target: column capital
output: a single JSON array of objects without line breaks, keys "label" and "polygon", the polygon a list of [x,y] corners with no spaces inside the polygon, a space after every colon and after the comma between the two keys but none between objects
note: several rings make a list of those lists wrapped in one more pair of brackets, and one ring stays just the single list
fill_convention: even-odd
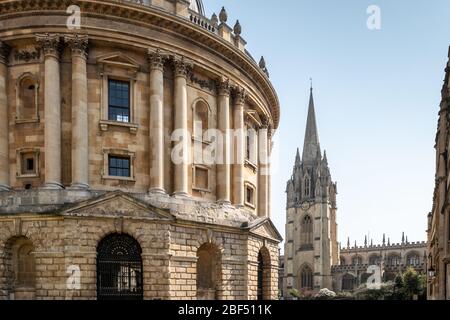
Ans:
[{"label": "column capital", "polygon": [[72,55],[77,55],[87,59],[88,55],[88,37],[87,35],[79,34],[69,34],[71,35],[66,35],[64,39],[66,44],[70,47],[72,51]]},{"label": "column capital", "polygon": [[62,47],[61,44],[60,34],[51,34],[47,33],[45,34],[37,34],[36,36],[36,40],[41,47],[43,51],[45,56],[53,56],[59,59]]},{"label": "column capital", "polygon": [[236,106],[244,106],[246,100],[248,96],[248,95],[247,91],[243,88],[239,86],[236,86],[233,90],[233,95],[234,101]]},{"label": "column capital", "polygon": [[175,75],[175,77],[180,77],[187,78],[189,74],[193,67],[193,64],[185,59],[183,56],[177,56],[173,58],[173,64]]},{"label": "column capital", "polygon": [[7,64],[8,60],[9,52],[10,54],[11,49],[6,43],[0,40],[0,63],[3,64]]},{"label": "column capital", "polygon": [[230,84],[229,79],[223,77],[217,81],[217,88],[219,96],[229,96],[231,91],[231,87]]},{"label": "column capital", "polygon": [[259,127],[260,130],[265,130],[263,129],[269,130],[270,128],[270,123],[269,119],[265,116],[262,116],[261,118],[262,122],[261,120],[261,125]]},{"label": "column capital", "polygon": [[165,62],[167,61],[168,56],[160,50],[159,49],[153,50],[155,49],[149,49],[148,52],[148,60],[150,68],[150,70],[158,70],[163,71]]}]

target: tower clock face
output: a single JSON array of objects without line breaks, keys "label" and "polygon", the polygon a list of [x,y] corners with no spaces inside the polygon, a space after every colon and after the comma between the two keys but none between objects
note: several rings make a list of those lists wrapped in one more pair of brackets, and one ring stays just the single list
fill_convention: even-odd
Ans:
[{"label": "tower clock face", "polygon": [[310,206],[309,202],[303,202],[301,205],[302,210],[306,211],[309,210]]}]

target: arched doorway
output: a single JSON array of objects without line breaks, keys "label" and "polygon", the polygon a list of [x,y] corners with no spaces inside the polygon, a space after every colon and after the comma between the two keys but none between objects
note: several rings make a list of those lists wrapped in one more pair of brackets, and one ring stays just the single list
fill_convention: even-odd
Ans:
[{"label": "arched doorway", "polygon": [[262,248],[258,254],[258,258],[257,281],[257,300],[261,301],[264,300],[269,300],[271,292],[270,283],[271,279],[270,274],[270,256],[269,252],[266,248]]},{"label": "arched doorway", "polygon": [[197,286],[197,300],[216,300],[220,298],[220,292],[221,276],[222,272],[221,267],[221,251],[213,244],[204,244],[197,250],[197,278],[196,282]]},{"label": "arched doorway", "polygon": [[353,275],[349,274],[345,274],[342,278],[342,291],[353,291],[355,287],[355,278]]},{"label": "arched doorway", "polygon": [[142,250],[138,242],[130,236],[119,234],[112,234],[100,241],[97,250],[97,296],[98,300],[143,300],[143,279]]}]

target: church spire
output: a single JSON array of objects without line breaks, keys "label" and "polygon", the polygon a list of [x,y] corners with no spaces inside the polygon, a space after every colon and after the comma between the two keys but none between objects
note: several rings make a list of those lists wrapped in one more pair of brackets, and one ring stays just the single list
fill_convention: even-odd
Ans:
[{"label": "church spire", "polygon": [[308,114],[307,121],[305,136],[303,152],[303,162],[311,162],[315,161],[320,153],[320,147],[317,127],[314,102],[313,93],[313,89],[311,85],[310,93],[310,97]]}]

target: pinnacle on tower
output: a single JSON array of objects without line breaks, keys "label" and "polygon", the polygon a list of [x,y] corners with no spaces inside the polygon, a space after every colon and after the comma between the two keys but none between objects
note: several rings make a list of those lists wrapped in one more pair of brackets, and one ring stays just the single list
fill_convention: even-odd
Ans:
[{"label": "pinnacle on tower", "polygon": [[387,245],[386,244],[386,236],[387,235],[383,234],[383,246]]},{"label": "pinnacle on tower", "polygon": [[347,248],[350,249],[350,239],[348,236]]},{"label": "pinnacle on tower", "polygon": [[403,232],[402,235],[402,245],[405,244],[405,232]]},{"label": "pinnacle on tower", "polygon": [[303,152],[303,162],[314,162],[321,153],[318,133],[316,119],[314,102],[313,93],[313,89],[311,86],[309,106],[305,136]]},{"label": "pinnacle on tower", "polygon": [[298,165],[301,163],[300,152],[299,148],[297,148],[297,152],[296,157],[295,164]]}]

